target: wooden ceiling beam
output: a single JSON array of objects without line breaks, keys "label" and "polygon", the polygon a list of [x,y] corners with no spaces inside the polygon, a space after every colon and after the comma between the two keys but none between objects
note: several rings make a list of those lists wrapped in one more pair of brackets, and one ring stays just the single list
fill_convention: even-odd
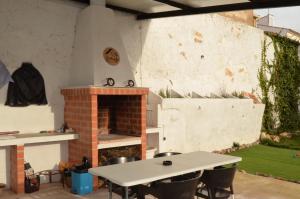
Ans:
[{"label": "wooden ceiling beam", "polygon": [[194,7],[189,6],[188,5],[177,2],[170,0],[153,0],[164,4],[170,5],[170,6],[182,9],[190,9]]},{"label": "wooden ceiling beam", "polygon": [[138,20],[152,19],[157,18],[163,18],[170,17],[183,16],[200,14],[204,14],[222,12],[232,11],[245,10],[257,9],[272,8],[285,7],[296,6],[300,6],[300,0],[254,0],[244,3],[227,4],[223,5],[212,6],[206,7],[192,8],[188,9],[171,11],[152,13],[144,14],[136,16]]},{"label": "wooden ceiling beam", "polygon": [[121,7],[109,4],[106,4],[107,9],[108,8],[122,12],[123,12],[136,15],[143,15],[148,14],[140,11],[139,11],[123,7]]},{"label": "wooden ceiling beam", "polygon": [[[123,7],[112,5],[110,4],[106,4],[107,9],[108,8],[122,12],[128,13],[130,14],[139,15],[148,14],[146,13],[139,11]],[[71,0],[74,1],[85,4],[90,5],[90,0]]]},{"label": "wooden ceiling beam", "polygon": [[90,4],[90,0],[71,0],[74,1],[85,4]]}]

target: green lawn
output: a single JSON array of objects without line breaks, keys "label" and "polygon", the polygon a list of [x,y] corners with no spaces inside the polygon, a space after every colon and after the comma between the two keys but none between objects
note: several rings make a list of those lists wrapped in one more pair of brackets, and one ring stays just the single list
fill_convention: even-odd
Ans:
[{"label": "green lawn", "polygon": [[293,150],[273,147],[261,145],[257,145],[246,149],[239,150],[232,153],[230,155],[242,157],[243,161],[239,163],[239,169],[247,171],[249,173],[255,174],[256,172],[270,175],[290,180],[300,180],[300,157],[296,158],[297,150]]},{"label": "green lawn", "polygon": [[293,138],[291,139],[285,138],[281,138],[280,143],[278,143],[271,141],[270,140],[266,142],[265,140],[265,145],[267,145],[283,148],[287,148],[291,149],[300,150],[300,136],[293,136]]}]

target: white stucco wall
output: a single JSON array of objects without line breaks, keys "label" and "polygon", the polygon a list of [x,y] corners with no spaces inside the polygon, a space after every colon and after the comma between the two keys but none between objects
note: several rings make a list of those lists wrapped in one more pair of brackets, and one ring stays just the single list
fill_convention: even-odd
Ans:
[{"label": "white stucco wall", "polygon": [[0,183],[3,183],[8,185],[9,187],[10,183],[10,179],[9,178],[10,176],[8,175],[10,171],[10,151],[9,147],[0,147]]},{"label": "white stucco wall", "polygon": [[[45,81],[47,97],[49,105],[45,106],[32,106],[21,108],[11,108],[4,105],[6,99],[7,87],[0,89],[0,131],[13,131],[17,130],[23,133],[29,133],[38,132],[42,130],[52,130],[61,126],[63,122],[63,111],[64,103],[63,98],[60,94],[60,88],[68,85],[71,62],[72,49],[75,32],[75,26],[78,13],[82,9],[81,5],[59,0],[0,0],[0,58],[6,65],[11,73],[17,69],[23,61],[31,62],[40,71],[43,76]],[[59,144],[51,144],[40,147],[29,147],[25,146],[25,159],[32,161],[35,170],[51,169],[63,157],[67,154],[67,148],[65,143]],[[0,148],[0,182],[9,184],[9,148]],[[36,164],[37,161],[41,163]]]},{"label": "white stucco wall", "polygon": [[[73,86],[95,85],[102,86],[106,83],[106,78],[113,78],[115,81],[115,86],[119,87],[123,87],[127,85],[128,80],[134,80],[134,75],[131,69],[127,53],[124,48],[117,22],[113,11],[100,5],[93,5],[86,8],[81,12],[76,29],[76,35],[72,66],[71,71],[72,77],[69,83]],[[116,65],[111,65],[106,62],[103,56],[103,51],[107,48],[113,48],[117,50],[121,61]]]},{"label": "white stucco wall", "polygon": [[129,54],[129,60],[136,73],[136,78],[141,86],[148,87],[155,92],[161,89],[172,88],[182,94],[186,94],[194,90],[201,95],[219,94],[222,89],[228,92],[239,91],[245,91],[249,92],[258,88],[257,72],[261,62],[261,47],[264,36],[263,31],[253,27],[240,23],[235,22],[229,19],[216,14],[206,15],[196,15],[192,16],[157,19],[149,21],[140,21],[139,24],[134,23],[134,18],[127,15],[119,14],[118,20],[120,25],[121,33],[126,49]]},{"label": "white stucco wall", "polygon": [[219,150],[232,147],[234,142],[241,144],[247,144],[252,143],[258,140],[260,134],[262,119],[264,108],[264,104],[253,104],[252,99],[163,99],[162,103],[159,107],[158,123],[163,129],[163,135],[166,139],[161,141],[162,143],[159,150],[166,151],[190,152],[199,150],[210,151]]}]

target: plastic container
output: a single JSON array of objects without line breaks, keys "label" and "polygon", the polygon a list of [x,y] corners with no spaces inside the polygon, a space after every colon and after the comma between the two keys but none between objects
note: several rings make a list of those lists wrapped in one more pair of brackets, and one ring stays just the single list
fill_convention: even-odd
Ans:
[{"label": "plastic container", "polygon": [[93,177],[91,174],[87,173],[80,173],[72,172],[72,186],[71,190],[73,194],[74,193],[80,195],[85,195],[92,192],[93,190]]}]

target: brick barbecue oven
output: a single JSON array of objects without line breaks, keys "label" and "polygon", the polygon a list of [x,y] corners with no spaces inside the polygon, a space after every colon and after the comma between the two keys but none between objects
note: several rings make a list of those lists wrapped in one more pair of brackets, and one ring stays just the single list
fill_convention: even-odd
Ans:
[{"label": "brick barbecue oven", "polygon": [[148,88],[123,88],[101,87],[79,87],[77,88],[67,88],[62,90],[61,92],[64,96],[65,101],[64,118],[69,128],[72,128],[80,136],[78,140],[69,141],[69,161],[77,163],[81,162],[83,156],[87,156],[91,161],[93,167],[98,166],[98,151],[102,142],[101,137],[102,134],[122,135],[135,138],[140,140],[140,145],[141,159],[146,159],[146,112]]}]

